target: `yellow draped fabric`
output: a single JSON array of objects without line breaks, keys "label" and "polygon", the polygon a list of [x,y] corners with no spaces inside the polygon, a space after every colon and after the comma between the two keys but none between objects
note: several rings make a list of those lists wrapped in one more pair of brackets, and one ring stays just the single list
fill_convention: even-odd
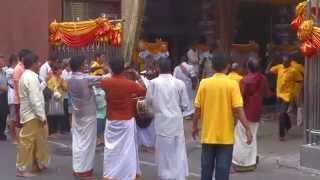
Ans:
[{"label": "yellow draped fabric", "polygon": [[114,24],[107,19],[103,17],[98,18],[93,20],[82,21],[76,22],[64,22],[58,23],[57,21],[53,21],[49,26],[50,34],[50,44],[55,45],[65,44],[71,47],[82,47],[94,41],[105,42],[109,43],[113,45],[120,45],[121,41],[121,33],[122,29],[121,27],[121,23]]}]

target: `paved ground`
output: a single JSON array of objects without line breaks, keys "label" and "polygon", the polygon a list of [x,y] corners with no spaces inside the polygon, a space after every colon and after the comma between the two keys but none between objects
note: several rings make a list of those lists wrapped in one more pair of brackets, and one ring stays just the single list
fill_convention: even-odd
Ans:
[{"label": "paved ground", "polygon": [[[277,125],[274,121],[270,121],[274,116],[269,114],[269,115],[264,116],[264,120],[261,124],[259,136],[259,152],[261,156],[261,163],[256,172],[240,174],[233,174],[231,180],[319,180],[320,177],[309,173],[304,173],[297,170],[283,167],[278,164],[278,159],[290,153],[298,153],[302,142],[301,137],[301,130],[298,128],[294,128],[290,134],[290,136],[286,142],[279,142],[277,139]],[[32,178],[32,180],[70,180],[74,179],[71,173],[71,155],[63,150],[64,145],[69,146],[71,141],[70,137],[66,137],[58,140],[50,140],[51,151],[53,155],[51,168],[37,177]],[[22,178],[15,178],[15,146],[7,142],[0,142],[0,153],[1,157],[0,162],[0,180],[18,180]],[[186,129],[187,149],[189,159],[190,173],[189,180],[196,180],[200,179],[200,156],[201,150],[198,143],[194,141],[190,137],[190,122],[186,122],[185,125]],[[143,175],[143,179],[148,180],[157,179],[156,172],[156,168],[154,162],[153,154],[147,153],[142,153],[141,158],[141,164]],[[102,160],[103,158],[102,149],[97,150],[96,159],[95,175],[100,178],[102,174]]]}]

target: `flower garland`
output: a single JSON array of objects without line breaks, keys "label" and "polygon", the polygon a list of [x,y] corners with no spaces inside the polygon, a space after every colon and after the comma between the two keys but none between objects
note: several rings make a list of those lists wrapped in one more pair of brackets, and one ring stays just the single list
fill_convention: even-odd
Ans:
[{"label": "flower garland", "polygon": [[298,38],[301,43],[300,48],[303,54],[307,57],[311,57],[317,54],[317,50],[320,49],[320,27],[316,26],[315,22],[317,11],[318,11],[316,7],[311,7],[311,18],[306,20],[305,18],[306,14],[306,9],[309,2],[307,1],[300,3],[296,8],[296,15],[295,19],[291,22],[291,26],[297,33]]},{"label": "flower garland", "polygon": [[114,46],[119,46],[121,43],[121,34],[122,30],[121,23],[118,23],[114,26],[111,21],[103,17],[99,17],[98,19],[92,20],[76,22],[65,22],[59,23],[56,21],[52,22],[49,27],[50,35],[49,40],[50,44],[54,46],[58,46],[64,44],[70,47],[75,48],[84,47],[93,42],[99,42],[108,43]]}]

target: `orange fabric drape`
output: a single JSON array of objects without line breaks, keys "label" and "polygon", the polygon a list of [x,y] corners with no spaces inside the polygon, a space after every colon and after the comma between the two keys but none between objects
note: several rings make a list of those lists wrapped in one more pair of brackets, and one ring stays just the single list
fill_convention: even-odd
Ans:
[{"label": "orange fabric drape", "polygon": [[116,46],[120,45],[121,41],[121,23],[114,25],[107,19],[101,17],[94,20],[83,21],[77,22],[65,22],[59,23],[55,21],[51,23],[49,28],[50,32],[50,40],[51,45],[57,45],[64,44],[70,47],[76,48],[85,46],[95,41],[106,42]]}]

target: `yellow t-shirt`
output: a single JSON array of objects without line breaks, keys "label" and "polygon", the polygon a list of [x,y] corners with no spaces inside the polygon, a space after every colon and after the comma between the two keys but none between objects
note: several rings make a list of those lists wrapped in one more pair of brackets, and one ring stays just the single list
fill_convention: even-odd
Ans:
[{"label": "yellow t-shirt", "polygon": [[243,107],[243,102],[242,97],[240,91],[239,84],[235,81],[230,79],[224,74],[220,73],[216,73],[213,77],[202,80],[199,87],[195,101],[195,107],[200,108],[201,110],[202,129],[201,136],[201,143],[208,144],[234,144],[234,125],[233,108]]},{"label": "yellow t-shirt", "polygon": [[67,82],[60,77],[55,75],[54,75],[48,80],[47,85],[47,87],[52,91],[57,91],[61,94],[61,98],[63,101],[64,97],[64,96],[67,90]]},{"label": "yellow t-shirt", "polygon": [[290,102],[297,96],[297,92],[296,84],[303,80],[302,74],[296,70],[293,66],[286,68],[281,64],[274,66],[269,70],[273,73],[277,75],[277,97],[283,100],[283,101]]},{"label": "yellow t-shirt", "polygon": [[229,79],[234,80],[238,82],[239,84],[240,82],[241,81],[243,77],[237,73],[235,72],[231,72],[228,74],[228,78],[231,78]]},{"label": "yellow t-shirt", "polygon": [[96,69],[93,73],[92,71],[92,75],[104,75],[105,74],[104,69],[104,64],[100,64],[96,61],[93,61],[91,67],[91,69]]},{"label": "yellow t-shirt", "polygon": [[[304,75],[304,66],[301,64],[300,64],[293,60],[291,63],[291,67],[292,66],[300,73],[303,78]],[[300,93],[302,89],[303,85],[302,86],[302,81],[296,83],[296,88],[295,93],[297,97]]]}]

